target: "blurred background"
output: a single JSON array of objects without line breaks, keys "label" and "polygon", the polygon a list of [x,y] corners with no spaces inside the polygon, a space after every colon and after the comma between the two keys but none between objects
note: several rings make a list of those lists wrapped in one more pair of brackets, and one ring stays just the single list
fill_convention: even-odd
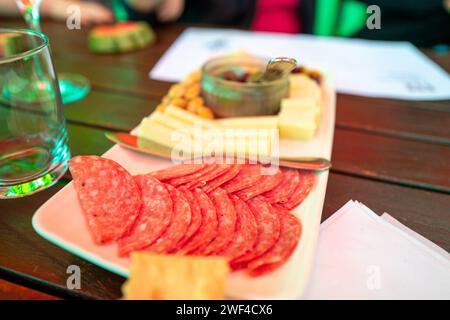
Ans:
[{"label": "blurred background", "polygon": [[[42,17],[64,22],[69,14],[71,5],[77,5],[81,13],[81,24],[87,25],[111,23],[119,17],[124,20],[145,20],[154,26],[177,22],[204,25],[218,25],[260,31],[266,31],[296,34],[301,33],[325,36],[352,37],[368,39],[409,41],[418,46],[425,47],[435,47],[440,50],[448,51],[450,40],[450,0],[444,0],[42,0],[41,9]],[[19,16],[15,0],[0,0],[0,15],[5,16]],[[366,26],[369,16],[379,14],[381,23],[381,28],[370,29]],[[379,11],[366,11],[369,5],[378,5]]]}]

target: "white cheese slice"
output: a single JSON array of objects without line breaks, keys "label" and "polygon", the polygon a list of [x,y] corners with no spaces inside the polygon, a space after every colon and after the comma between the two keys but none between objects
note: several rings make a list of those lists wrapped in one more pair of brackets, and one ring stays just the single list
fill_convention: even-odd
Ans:
[{"label": "white cheese slice", "polygon": [[147,139],[167,147],[172,148],[174,153],[175,151],[177,155],[179,155],[177,151],[183,151],[184,153],[188,153],[201,155],[203,150],[201,143],[196,143],[197,141],[187,134],[180,131],[175,130],[153,120],[149,118],[144,118],[140,125],[139,130],[139,136],[143,137]]},{"label": "white cheese slice", "polygon": [[288,98],[282,99],[280,108],[280,112],[287,109],[320,109],[319,105],[315,99],[310,97],[306,97],[301,98]]},{"label": "white cheese slice", "polygon": [[274,129],[278,127],[278,116],[256,116],[254,117],[236,117],[220,119],[217,120],[217,124],[222,127],[231,128],[261,128]]},{"label": "white cheese slice", "polygon": [[174,130],[166,126],[159,123],[149,117],[143,119],[139,127],[139,136],[150,140],[165,146],[172,148],[176,146],[178,142],[173,139]]},{"label": "white cheese slice", "polygon": [[308,140],[314,137],[316,131],[317,125],[317,118],[315,114],[311,112],[312,113],[303,113],[300,115],[295,116],[291,113],[280,114],[280,137],[286,139],[291,139]]},{"label": "white cheese slice", "polygon": [[194,152],[198,155],[202,154],[207,156],[219,153],[245,157],[251,155],[266,157],[270,156],[273,139],[272,130],[230,129],[204,129],[201,136],[196,137],[190,133],[189,127],[184,130],[176,129],[166,125],[166,121],[159,122],[158,120],[164,119],[157,114],[143,119],[139,129],[139,135],[145,138],[170,148],[177,148],[185,153],[190,152]]},{"label": "white cheese slice", "polygon": [[290,76],[290,80],[289,97],[292,98],[313,99],[316,103],[320,104],[322,100],[322,94],[321,89],[317,82],[313,80],[304,74],[295,74]]},{"label": "white cheese slice", "polygon": [[315,119],[316,124],[319,124],[321,119],[321,114],[320,109],[315,108],[313,109],[285,109],[280,112],[279,116],[285,118],[289,118],[295,120],[309,119],[311,118]]},{"label": "white cheese slice", "polygon": [[188,123],[189,124],[193,125],[194,124],[202,126],[204,128],[214,128],[216,125],[215,121],[202,118],[190,112],[175,106],[170,105],[169,104],[164,111],[164,113],[177,119]]},{"label": "white cheese slice", "polygon": [[203,128],[200,123],[196,123],[192,124],[181,120],[168,114],[164,113],[160,111],[154,111],[148,118],[151,120],[163,125],[176,131],[179,131],[188,135],[194,138],[202,139],[203,133]]}]

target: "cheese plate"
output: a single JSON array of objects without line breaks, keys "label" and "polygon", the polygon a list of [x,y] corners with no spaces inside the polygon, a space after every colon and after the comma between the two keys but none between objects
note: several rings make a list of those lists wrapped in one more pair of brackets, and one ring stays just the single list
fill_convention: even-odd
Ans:
[{"label": "cheese plate", "polygon": [[[317,184],[308,196],[292,213],[302,221],[303,231],[299,244],[290,258],[282,267],[271,273],[260,277],[250,277],[242,272],[232,272],[227,281],[227,297],[235,299],[292,299],[301,297],[306,286],[311,272],[328,177],[328,171],[319,174]],[[49,241],[99,266],[127,278],[130,266],[130,258],[122,258],[117,255],[117,245],[113,244],[100,246],[94,243],[91,237],[82,212],[73,183],[69,183],[37,210],[33,217],[32,222],[34,229],[43,237]],[[309,141],[285,140],[280,140],[280,156],[319,157],[330,158],[333,140],[335,117],[335,90],[329,82],[324,81],[322,85],[324,104],[323,114],[317,131],[314,137]],[[115,145],[102,156],[116,161],[132,174],[140,174],[168,167],[174,164],[167,160],[134,152]]]}]

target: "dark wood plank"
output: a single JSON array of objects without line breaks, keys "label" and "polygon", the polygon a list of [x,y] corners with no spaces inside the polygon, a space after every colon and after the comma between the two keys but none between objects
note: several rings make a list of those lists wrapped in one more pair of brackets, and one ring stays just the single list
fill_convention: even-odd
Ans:
[{"label": "dark wood plank", "polygon": [[450,144],[450,101],[430,102],[408,101],[368,98],[339,94],[337,100],[336,126],[340,128],[349,128],[362,130],[372,132],[376,132],[391,136],[444,144]]},{"label": "dark wood plank", "polygon": [[332,158],[333,166],[333,171],[382,180],[405,185],[409,185],[432,190],[438,190],[450,193],[450,168],[447,163],[450,158],[450,146],[420,142],[357,131],[341,129],[336,128],[335,132]]},{"label": "dark wood plank", "polygon": [[150,70],[165,51],[173,42],[184,29],[184,27],[177,25],[172,25],[156,28],[155,31],[157,35],[155,42],[145,48],[131,52],[116,54],[95,54],[90,52],[87,45],[88,29],[84,28],[81,30],[68,30],[59,26],[59,28],[53,27],[52,24],[44,24],[44,31],[49,37],[53,55],[57,57],[71,57],[75,58],[80,57],[103,64],[121,65],[137,67],[143,69]]},{"label": "dark wood plank", "polygon": [[[67,128],[69,136],[69,140],[68,143],[71,154],[71,156],[84,155],[101,155],[114,145],[104,137],[105,130],[71,123],[68,123]],[[63,179],[71,179],[71,175],[68,170],[64,175]]]},{"label": "dark wood plank", "polygon": [[81,57],[74,58],[72,57],[65,57],[63,58],[53,58],[55,67],[58,72],[75,73],[81,74],[89,79],[93,88],[106,90],[136,96],[155,98],[161,98],[167,92],[172,83],[158,81],[150,79],[148,73],[150,69],[140,69],[118,65],[101,64],[87,60]]},{"label": "dark wood plank", "polygon": [[58,297],[53,296],[34,290],[24,287],[18,285],[10,282],[0,280],[0,300],[59,300]]},{"label": "dark wood plank", "polygon": [[69,141],[69,145],[71,152],[72,156],[79,155],[101,155],[114,145],[108,140],[104,136],[104,130],[73,124],[68,124]]},{"label": "dark wood plank", "polygon": [[132,96],[109,92],[94,90],[83,100],[70,104],[64,106],[64,112],[67,120],[72,123],[88,125],[110,130],[116,130],[129,131],[138,125],[142,118],[150,114],[159,103],[159,99],[152,99]]},{"label": "dark wood plank", "polygon": [[144,49],[132,52],[119,54],[101,55],[91,53],[87,47],[88,27],[80,30],[70,30],[61,27],[59,23],[49,21],[43,23],[43,31],[47,33],[51,44],[53,57],[57,68],[60,72],[73,72],[82,74],[89,78],[94,88],[101,88],[121,92],[126,92],[148,97],[160,97],[169,88],[170,84],[149,79],[148,74],[151,69],[165,51],[182,31],[183,27],[175,25],[156,28],[157,38],[156,42]]}]

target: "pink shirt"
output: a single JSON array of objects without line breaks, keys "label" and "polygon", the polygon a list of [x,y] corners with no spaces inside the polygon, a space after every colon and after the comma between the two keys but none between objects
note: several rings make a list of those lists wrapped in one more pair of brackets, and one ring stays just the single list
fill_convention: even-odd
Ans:
[{"label": "pink shirt", "polygon": [[301,33],[301,22],[299,16],[299,0],[257,0],[255,15],[251,27],[252,30],[257,31],[266,31],[288,33]]}]

